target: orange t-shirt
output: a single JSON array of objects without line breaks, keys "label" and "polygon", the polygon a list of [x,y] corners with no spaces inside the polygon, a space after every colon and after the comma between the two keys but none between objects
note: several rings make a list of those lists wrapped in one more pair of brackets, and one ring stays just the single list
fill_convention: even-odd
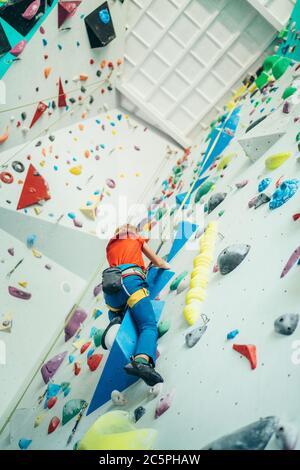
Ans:
[{"label": "orange t-shirt", "polygon": [[144,244],[147,240],[138,236],[134,234],[129,234],[127,238],[112,238],[108,244],[106,250],[107,260],[111,268],[117,266],[124,264],[134,264],[141,267],[142,269],[146,269],[145,268],[144,262],[142,254],[142,249]]}]

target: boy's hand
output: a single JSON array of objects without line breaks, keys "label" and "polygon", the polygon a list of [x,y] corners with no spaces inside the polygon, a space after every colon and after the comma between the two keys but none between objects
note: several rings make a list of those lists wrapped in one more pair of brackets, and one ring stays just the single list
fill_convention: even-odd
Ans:
[{"label": "boy's hand", "polygon": [[170,264],[164,261],[160,264],[159,268],[167,270],[170,270],[171,268]]}]

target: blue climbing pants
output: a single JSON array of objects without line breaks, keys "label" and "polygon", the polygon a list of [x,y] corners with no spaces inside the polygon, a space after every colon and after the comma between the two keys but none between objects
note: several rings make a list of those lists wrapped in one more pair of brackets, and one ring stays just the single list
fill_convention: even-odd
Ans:
[{"label": "blue climbing pants", "polygon": [[137,330],[138,338],[135,355],[143,354],[149,357],[153,365],[155,365],[156,359],[156,352],[158,332],[155,315],[150,299],[149,295],[145,295],[148,293],[148,284],[143,278],[138,275],[129,275],[123,279],[123,287],[118,293],[110,295],[108,294],[104,294],[105,301],[108,306],[112,308],[109,312],[110,321],[117,313],[118,309],[125,310],[129,306],[131,315]]}]

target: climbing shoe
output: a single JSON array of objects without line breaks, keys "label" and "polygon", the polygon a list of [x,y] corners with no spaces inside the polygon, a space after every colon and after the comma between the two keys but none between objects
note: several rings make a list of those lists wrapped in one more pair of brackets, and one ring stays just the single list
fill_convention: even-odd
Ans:
[{"label": "climbing shoe", "polygon": [[155,370],[151,364],[146,364],[133,360],[131,363],[127,364],[124,368],[127,374],[135,376],[142,379],[147,385],[152,387],[158,383],[160,383],[164,382],[163,378],[161,377],[159,373],[155,371]]},{"label": "climbing shoe", "polygon": [[102,348],[106,350],[111,350],[114,341],[119,329],[122,322],[122,317],[120,316],[115,316],[117,317],[113,318],[105,330],[102,336],[101,343]]}]

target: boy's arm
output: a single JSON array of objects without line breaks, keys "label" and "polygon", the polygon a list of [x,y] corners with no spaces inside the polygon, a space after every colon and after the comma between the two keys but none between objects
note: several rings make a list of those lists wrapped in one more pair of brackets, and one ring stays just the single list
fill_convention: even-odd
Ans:
[{"label": "boy's arm", "polygon": [[142,249],[143,254],[150,260],[153,265],[159,268],[166,269],[170,269],[170,265],[160,257],[157,255],[155,253],[149,246],[146,242],[145,242]]}]

